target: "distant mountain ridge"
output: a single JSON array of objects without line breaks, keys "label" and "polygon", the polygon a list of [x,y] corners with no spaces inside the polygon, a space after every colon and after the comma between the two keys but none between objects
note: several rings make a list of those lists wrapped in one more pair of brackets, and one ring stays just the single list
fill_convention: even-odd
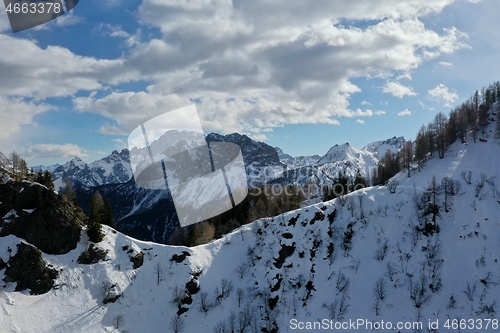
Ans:
[{"label": "distant mountain ridge", "polygon": [[120,152],[114,150],[110,155],[89,164],[86,163],[78,157],[76,157],[66,163],[55,168],[52,172],[56,189],[59,189],[62,185],[63,181],[67,178],[74,183],[90,187],[118,183],[124,183],[131,179],[132,175],[132,171],[130,165],[130,158],[128,149],[124,149]]},{"label": "distant mountain ridge", "polygon": [[[161,243],[166,242],[178,223],[172,199],[168,190],[146,190],[136,185],[132,175],[129,150],[124,148],[121,152],[115,150],[108,156],[88,164],[77,157],[55,168],[53,174],[55,188],[60,190],[65,179],[69,179],[74,185],[79,201],[83,208],[87,210],[89,198],[93,192],[98,191],[109,201],[113,209],[115,220],[119,230],[139,239],[155,241]],[[285,153],[278,147],[274,148],[265,143],[253,140],[247,136],[236,133],[225,135],[211,133],[205,138],[209,142],[231,142],[237,144],[241,149],[247,170],[249,185],[257,185],[269,182],[304,186],[308,183],[330,186],[341,171],[352,178],[359,169],[363,175],[367,175],[370,169],[376,166],[378,159],[374,153],[386,149],[393,151],[399,150],[403,138],[394,138],[383,141],[378,141],[365,146],[370,148],[360,150],[348,144],[336,145],[331,148],[322,156],[317,155],[293,157]]]}]

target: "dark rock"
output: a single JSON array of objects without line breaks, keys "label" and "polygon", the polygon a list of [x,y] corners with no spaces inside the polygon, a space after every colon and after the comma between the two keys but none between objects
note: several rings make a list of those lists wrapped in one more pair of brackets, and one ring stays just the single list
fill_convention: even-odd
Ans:
[{"label": "dark rock", "polygon": [[134,256],[130,258],[130,260],[133,264],[133,268],[136,269],[142,266],[144,262],[144,253],[142,252],[140,252]]},{"label": "dark rock", "polygon": [[79,256],[78,261],[79,264],[94,264],[100,261],[100,260],[104,260],[108,252],[109,251],[98,248],[93,244],[90,244],[87,250],[86,250]]},{"label": "dark rock", "polygon": [[186,251],[183,251],[182,254],[175,254],[171,257],[171,261],[176,261],[174,262],[180,263],[184,261],[186,257],[186,256],[190,256],[190,253]]},{"label": "dark rock", "polygon": [[25,240],[47,254],[63,254],[75,249],[80,237],[81,230],[86,218],[80,209],[64,197],[40,185],[27,182],[11,182],[7,184],[0,184],[0,216],[3,216],[13,209],[19,217],[13,218],[10,222],[1,224],[0,237],[12,234]]},{"label": "dark rock", "polygon": [[103,299],[103,303],[105,304],[112,303],[116,302],[117,299],[123,295],[119,286],[115,284],[112,284],[106,291],[105,295]]},{"label": "dark rock", "polygon": [[294,242],[291,246],[285,245],[283,244],[279,252],[279,258],[275,260],[274,266],[279,269],[280,268],[281,268],[287,257],[291,256],[294,253],[295,249],[295,244]]},{"label": "dark rock", "polygon": [[191,280],[186,283],[186,289],[188,292],[188,293],[192,295],[198,293],[200,289],[199,284],[196,280]]},{"label": "dark rock", "polygon": [[30,293],[33,295],[43,294],[49,291],[53,286],[58,274],[56,270],[46,266],[39,250],[32,246],[24,243],[19,243],[17,254],[8,260],[4,281],[7,282],[17,282],[16,291],[30,289]]}]

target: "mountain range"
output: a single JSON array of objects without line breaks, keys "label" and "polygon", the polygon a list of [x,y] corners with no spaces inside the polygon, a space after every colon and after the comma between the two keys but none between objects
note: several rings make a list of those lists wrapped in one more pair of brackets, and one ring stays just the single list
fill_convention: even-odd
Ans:
[{"label": "mountain range", "polygon": [[[55,168],[52,172],[56,190],[64,187],[64,181],[68,179],[76,190],[80,205],[86,210],[92,193],[98,191],[108,200],[111,205],[118,230],[139,239],[161,243],[166,243],[179,223],[169,190],[151,190],[138,187],[133,178],[128,148],[120,152],[115,150],[108,156],[88,164],[77,157]],[[249,185],[256,186],[268,183],[277,183],[302,186],[312,183],[322,186],[331,185],[341,172],[353,178],[358,170],[366,177],[377,164],[379,154],[383,155],[387,150],[397,152],[405,141],[403,137],[374,142],[359,150],[349,144],[335,145],[323,157],[318,155],[293,157],[283,153],[281,149],[272,147],[264,143],[253,140],[247,136],[235,133],[227,135],[212,133],[206,137],[208,142],[231,142],[240,146],[246,167]]]},{"label": "mountain range", "polygon": [[[0,332],[180,332],[245,332],[343,331],[346,326],[362,332],[386,330],[396,332],[457,331],[457,325],[468,324],[473,332],[498,330],[497,300],[500,289],[499,239],[500,229],[499,215],[500,195],[495,179],[500,173],[498,160],[499,142],[491,137],[485,142],[462,144],[459,140],[448,147],[444,158],[431,156],[424,167],[398,173],[393,179],[393,187],[379,186],[365,188],[327,202],[313,204],[245,225],[217,240],[195,247],[169,246],[138,240],[103,225],[104,239],[97,243],[91,243],[82,228],[80,238],[59,254],[38,250],[31,244],[40,242],[36,232],[29,243],[11,232],[33,214],[44,216],[24,200],[14,200],[21,193],[43,193],[48,199],[45,212],[52,211],[49,191],[38,184],[5,182],[1,208],[6,213],[2,220],[3,233],[0,244],[0,278],[5,282],[0,293]],[[363,159],[364,153],[344,143],[326,153],[320,166],[338,162],[341,155]],[[36,259],[38,280],[26,280],[18,274],[24,261]],[[72,210],[68,206],[54,215],[63,216]]]}]

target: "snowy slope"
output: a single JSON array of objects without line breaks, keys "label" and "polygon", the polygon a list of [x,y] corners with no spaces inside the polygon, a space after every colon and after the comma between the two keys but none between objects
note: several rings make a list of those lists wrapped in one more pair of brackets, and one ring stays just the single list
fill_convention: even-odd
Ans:
[{"label": "snowy slope", "polygon": [[395,137],[385,140],[381,141],[377,141],[370,143],[361,149],[372,153],[376,158],[381,159],[387,151],[397,154],[403,146],[406,141],[404,137],[397,137],[393,136]]},{"label": "snowy slope", "polygon": [[[497,319],[498,306],[496,302],[500,293],[500,207],[498,194],[488,182],[477,192],[477,183],[484,173],[488,179],[500,174],[499,141],[466,145],[456,143],[450,147],[444,159],[432,158],[421,172],[416,171],[409,177],[403,173],[396,175],[399,185],[393,195],[386,187],[367,188],[329,202],[306,207],[272,218],[262,219],[241,228],[219,240],[193,248],[173,247],[138,241],[105,227],[107,236],[98,246],[108,251],[107,260],[93,265],[78,265],[75,260],[88,245],[84,235],[78,247],[66,255],[55,256],[44,255],[44,259],[59,270],[58,288],[40,297],[14,292],[14,285],[10,283],[0,292],[0,332],[172,332],[171,321],[182,308],[189,309],[180,315],[183,328],[180,332],[212,332],[217,325],[221,332],[231,332],[230,325],[250,324],[242,332],[260,332],[264,327],[269,332],[278,327],[280,332],[306,331],[295,327],[299,324],[327,319],[339,322],[362,319],[386,323],[439,321],[439,332],[459,332],[443,329],[447,319],[479,319],[484,328],[487,319]],[[437,202],[441,207],[436,219],[441,232],[426,236],[415,229],[423,212],[416,209],[415,196],[424,192],[433,176],[440,181],[445,175],[461,181],[461,190],[449,199],[449,212],[443,209],[444,192],[437,193]],[[103,304],[103,284],[116,284],[115,290],[124,294],[114,303]],[[9,255],[5,247],[13,247],[19,240],[12,238],[2,239],[0,254],[6,260]],[[144,266],[134,270],[129,258],[140,251],[144,252]],[[461,177],[462,171],[472,171],[471,184],[467,184]],[[488,330],[471,329],[470,332],[495,332],[491,322]],[[183,250],[190,255],[175,261],[173,255],[182,256]],[[356,331],[363,332],[375,331],[363,326]],[[172,302],[176,290],[180,292],[177,302]],[[188,288],[193,293],[181,302]],[[193,285],[201,289],[194,294]]]}]

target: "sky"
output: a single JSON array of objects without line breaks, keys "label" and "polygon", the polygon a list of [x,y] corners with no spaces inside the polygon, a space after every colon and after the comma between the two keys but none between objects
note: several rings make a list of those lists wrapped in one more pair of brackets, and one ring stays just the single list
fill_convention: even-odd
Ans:
[{"label": "sky", "polygon": [[313,1],[255,0],[82,0],[71,12],[43,25],[12,34],[4,6],[0,6],[0,151],[7,153],[15,150],[32,165],[62,163],[76,156],[90,162],[126,147],[128,134],[143,122],[166,112],[192,104],[196,105],[205,132],[242,133],[273,146],[278,146],[291,156],[325,154],[332,145],[348,142],[359,149],[373,141],[399,136],[414,138],[420,126],[432,120],[437,112],[448,112],[482,87],[499,79],[500,30],[497,26],[500,3],[496,0],[317,0]]}]

